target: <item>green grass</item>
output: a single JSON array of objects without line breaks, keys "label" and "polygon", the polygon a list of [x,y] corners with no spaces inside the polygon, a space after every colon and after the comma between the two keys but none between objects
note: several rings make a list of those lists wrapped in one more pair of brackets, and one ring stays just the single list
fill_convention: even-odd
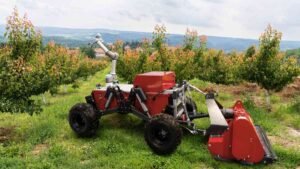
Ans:
[{"label": "green grass", "polygon": [[275,118],[282,121],[289,126],[294,127],[292,128],[300,129],[300,100],[298,97],[295,101],[286,105],[283,105],[279,106],[277,110],[272,114],[274,118]]},{"label": "green grass", "polygon": [[[174,169],[205,168],[295,168],[300,165],[300,152],[294,149],[278,144],[274,144],[274,148],[279,157],[279,161],[271,165],[261,165],[247,166],[235,163],[217,161],[212,158],[207,149],[206,142],[207,140],[201,136],[195,136],[185,133],[181,144],[173,155],[166,156],[160,156],[153,154],[150,149],[144,141],[143,132],[144,125],[142,121],[131,115],[125,115],[113,114],[102,118],[99,129],[95,137],[88,139],[79,138],[72,132],[67,121],[68,111],[74,103],[84,102],[84,96],[89,95],[95,84],[100,83],[104,84],[104,77],[108,70],[107,69],[89,78],[85,81],[80,82],[80,87],[72,90],[71,86],[67,86],[67,93],[61,92],[55,96],[46,94],[48,104],[43,106],[43,112],[31,116],[27,114],[16,114],[4,113],[0,114],[0,127],[10,127],[14,129],[9,141],[0,143],[0,168],[69,168],[83,168],[87,169],[92,168],[126,168],[130,169],[135,168],[155,169],[166,168]],[[295,123],[300,123],[299,116],[299,112],[294,112],[292,106],[283,107],[272,113],[266,113],[263,109],[257,108],[250,101],[245,99],[245,104],[249,111],[252,115],[255,122],[263,126],[269,134],[276,135],[283,135],[285,127],[292,125],[289,118],[293,118],[296,113],[298,113],[297,119],[291,120]],[[227,106],[234,104],[233,97],[227,93],[221,93],[219,99]],[[203,97],[192,92],[192,97],[196,100],[198,108],[202,111],[206,111]],[[209,123],[208,119],[201,119],[196,122],[199,127],[207,127]],[[199,87],[208,87],[209,83],[197,80],[191,81]],[[41,99],[42,96],[36,96],[35,99]],[[276,97],[273,101],[279,101]],[[64,91],[63,86],[60,91]],[[280,120],[283,118],[287,120]]]}]

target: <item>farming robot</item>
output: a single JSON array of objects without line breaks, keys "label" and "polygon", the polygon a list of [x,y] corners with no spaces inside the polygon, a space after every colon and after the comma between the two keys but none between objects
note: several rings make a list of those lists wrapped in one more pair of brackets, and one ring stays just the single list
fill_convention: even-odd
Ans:
[{"label": "farming robot", "polygon": [[[169,154],[175,151],[177,147],[181,142],[183,128],[192,134],[197,135],[208,136],[208,148],[213,157],[220,160],[230,160],[248,164],[263,163],[271,163],[277,159],[277,157],[272,148],[265,133],[261,127],[254,125],[250,115],[245,109],[241,101],[237,101],[232,108],[226,109],[216,100],[214,93],[210,92],[206,93],[185,81],[180,84],[175,83],[175,73],[170,71],[164,72],[149,72],[136,75],[132,84],[119,84],[117,80],[116,71],[116,63],[118,58],[118,54],[107,49],[104,44],[100,36],[96,36],[96,42],[112,61],[112,65],[110,74],[106,75],[106,86],[97,85],[90,95],[86,97],[86,103],[78,103],[71,108],[69,114],[69,123],[72,129],[78,136],[85,137],[94,136],[99,125],[99,119],[103,116],[113,113],[118,113],[125,114],[130,113],[145,121],[144,137],[147,144],[155,153],[160,155]],[[206,102],[208,113],[199,113],[195,103],[189,95],[191,89],[204,95]],[[207,117],[210,119],[210,126],[206,129],[197,129],[193,120]]]}]

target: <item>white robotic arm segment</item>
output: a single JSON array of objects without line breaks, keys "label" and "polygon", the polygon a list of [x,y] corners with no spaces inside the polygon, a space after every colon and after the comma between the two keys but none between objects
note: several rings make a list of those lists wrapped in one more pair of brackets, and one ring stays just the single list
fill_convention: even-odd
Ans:
[{"label": "white robotic arm segment", "polygon": [[95,44],[96,42],[100,47],[100,48],[104,50],[105,54],[112,60],[111,70],[110,74],[106,75],[106,83],[109,84],[114,83],[112,82],[117,82],[116,67],[116,63],[119,56],[118,53],[110,51],[103,43],[103,41],[100,35],[98,35],[96,36],[96,40]]},{"label": "white robotic arm segment", "polygon": [[107,49],[107,48],[102,42],[101,38],[98,36],[96,36],[96,43],[101,47],[99,48],[103,49],[106,55],[113,60],[117,60],[119,55],[117,54],[119,53],[113,52],[111,51]]}]

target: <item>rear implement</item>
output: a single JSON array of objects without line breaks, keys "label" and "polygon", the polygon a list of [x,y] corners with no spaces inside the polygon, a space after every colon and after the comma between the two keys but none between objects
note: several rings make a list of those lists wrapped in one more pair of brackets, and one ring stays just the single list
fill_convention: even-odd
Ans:
[{"label": "rear implement", "polygon": [[[225,119],[224,115],[218,115],[219,121],[214,122],[222,125],[217,126],[210,131],[210,135],[208,143],[208,148],[211,153],[215,158],[223,160],[235,160],[245,164],[266,163],[271,163],[278,159],[275,153],[272,149],[271,145],[265,133],[261,127],[254,125],[249,113],[245,110],[241,101],[237,101],[236,103],[230,111],[231,115]],[[224,131],[224,119],[227,123],[227,127]],[[210,116],[211,121],[216,121],[214,116]],[[217,104],[213,105],[216,106]]]}]

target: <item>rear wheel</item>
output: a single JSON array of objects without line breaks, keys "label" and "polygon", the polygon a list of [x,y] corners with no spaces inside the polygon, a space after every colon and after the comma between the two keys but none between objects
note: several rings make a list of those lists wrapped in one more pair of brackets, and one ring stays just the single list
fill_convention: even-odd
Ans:
[{"label": "rear wheel", "polygon": [[99,126],[99,121],[97,117],[96,111],[94,109],[90,104],[84,103],[78,103],[72,107],[69,113],[69,122],[70,126],[72,129],[78,136],[83,137],[89,137],[94,136]]},{"label": "rear wheel", "polygon": [[182,133],[182,131],[179,125],[176,121],[174,117],[167,114],[161,114],[154,117],[147,123],[146,123],[144,136],[147,143],[152,150],[156,153],[161,155],[168,154],[169,154],[176,150],[177,146],[181,143]]}]

